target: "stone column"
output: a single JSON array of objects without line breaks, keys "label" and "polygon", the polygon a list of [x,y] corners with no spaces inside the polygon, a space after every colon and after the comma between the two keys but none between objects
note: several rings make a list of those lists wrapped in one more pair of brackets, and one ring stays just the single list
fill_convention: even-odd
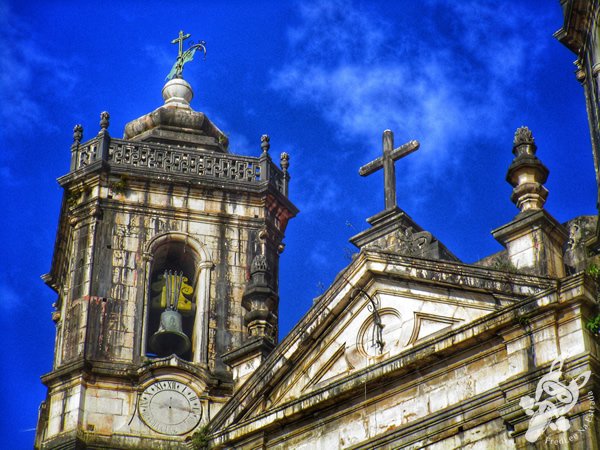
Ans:
[{"label": "stone column", "polygon": [[194,327],[192,340],[193,356],[193,362],[205,365],[207,365],[208,351],[209,310],[210,288],[210,274],[213,267],[213,262],[204,262],[197,267],[200,271],[198,278],[198,284],[196,288],[196,311],[194,323]]}]

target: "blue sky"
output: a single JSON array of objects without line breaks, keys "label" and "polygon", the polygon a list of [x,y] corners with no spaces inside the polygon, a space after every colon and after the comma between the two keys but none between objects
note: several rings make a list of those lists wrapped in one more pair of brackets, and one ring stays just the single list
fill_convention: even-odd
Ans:
[{"label": "blue sky", "polygon": [[119,2],[119,6],[77,2],[0,2],[0,193],[5,212],[0,219],[4,237],[0,275],[0,336],[4,351],[0,364],[0,408],[17,413],[1,421],[2,442],[12,439],[11,448],[31,448],[38,407],[46,392],[38,377],[51,369],[54,329],[50,316],[55,295],[38,277],[49,270],[62,191],[54,180],[67,172],[73,125],[82,123],[86,139],[97,133],[100,111],[111,112],[110,134],[120,138],[125,124],[162,104],[160,92],[177,52],[170,42],[181,29],[207,42],[208,55],[187,65],[184,74],[195,90],[194,109],[204,112],[230,136],[231,152],[259,156],[261,133],[271,135],[271,153],[290,152],[291,197],[302,212],[289,225],[281,262],[281,330],[285,335],[347,262],[348,238],[367,227],[365,219],[384,209],[382,173],[360,178],[357,169],[380,154],[382,130],[393,129],[397,145],[415,138],[421,142],[420,150],[397,163],[398,204],[419,224],[432,233],[465,262],[473,262],[501,249],[489,231],[510,221],[518,212],[509,199],[511,188],[504,180],[510,162],[513,133],[521,124],[531,127],[538,145],[538,156],[550,168],[548,210],[560,221],[595,212],[596,190],[582,88],[574,78],[573,55],[551,36],[563,23],[558,1],[509,0],[504,2],[422,0],[386,2],[333,1],[281,2]]}]

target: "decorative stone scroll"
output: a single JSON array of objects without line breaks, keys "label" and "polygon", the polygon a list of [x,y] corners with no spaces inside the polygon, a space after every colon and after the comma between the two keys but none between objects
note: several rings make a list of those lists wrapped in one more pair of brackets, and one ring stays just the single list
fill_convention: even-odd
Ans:
[{"label": "decorative stone scroll", "polygon": [[432,234],[426,231],[414,232],[413,227],[409,227],[404,230],[398,230],[394,233],[385,237],[384,239],[379,239],[367,245],[366,249],[377,249],[390,251],[409,256],[424,257],[430,257],[432,252],[432,245],[435,240]]},{"label": "decorative stone scroll", "polygon": [[392,246],[392,250],[404,254],[411,256],[427,256],[430,252],[430,246],[434,239],[431,233],[426,231],[416,232],[413,231],[412,227],[408,227],[404,232],[398,231],[396,234],[396,243]]}]

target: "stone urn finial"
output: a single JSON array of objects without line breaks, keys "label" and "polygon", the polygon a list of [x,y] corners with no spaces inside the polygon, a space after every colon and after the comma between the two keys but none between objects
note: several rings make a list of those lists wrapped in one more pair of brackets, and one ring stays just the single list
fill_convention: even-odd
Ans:
[{"label": "stone urn finial", "polygon": [[103,111],[102,113],[101,111],[100,118],[101,118],[100,123],[101,130],[107,130],[109,126],[110,122],[110,115],[107,111]]},{"label": "stone urn finial", "polygon": [[536,156],[537,147],[534,140],[531,130],[527,127],[519,127],[516,132],[513,143],[513,153],[515,157],[508,170],[506,179],[513,187],[511,199],[522,212],[533,210],[542,210],[548,195],[548,191],[543,184],[547,179],[549,171]]}]

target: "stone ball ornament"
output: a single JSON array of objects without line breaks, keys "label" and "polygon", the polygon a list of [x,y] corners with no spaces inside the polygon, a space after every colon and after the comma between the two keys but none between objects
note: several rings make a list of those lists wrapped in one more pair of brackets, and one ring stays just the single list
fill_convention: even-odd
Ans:
[{"label": "stone ball ornament", "polygon": [[175,105],[189,107],[191,101],[193,97],[193,90],[188,82],[181,78],[175,78],[168,81],[164,86],[162,90],[162,95],[166,105]]}]

